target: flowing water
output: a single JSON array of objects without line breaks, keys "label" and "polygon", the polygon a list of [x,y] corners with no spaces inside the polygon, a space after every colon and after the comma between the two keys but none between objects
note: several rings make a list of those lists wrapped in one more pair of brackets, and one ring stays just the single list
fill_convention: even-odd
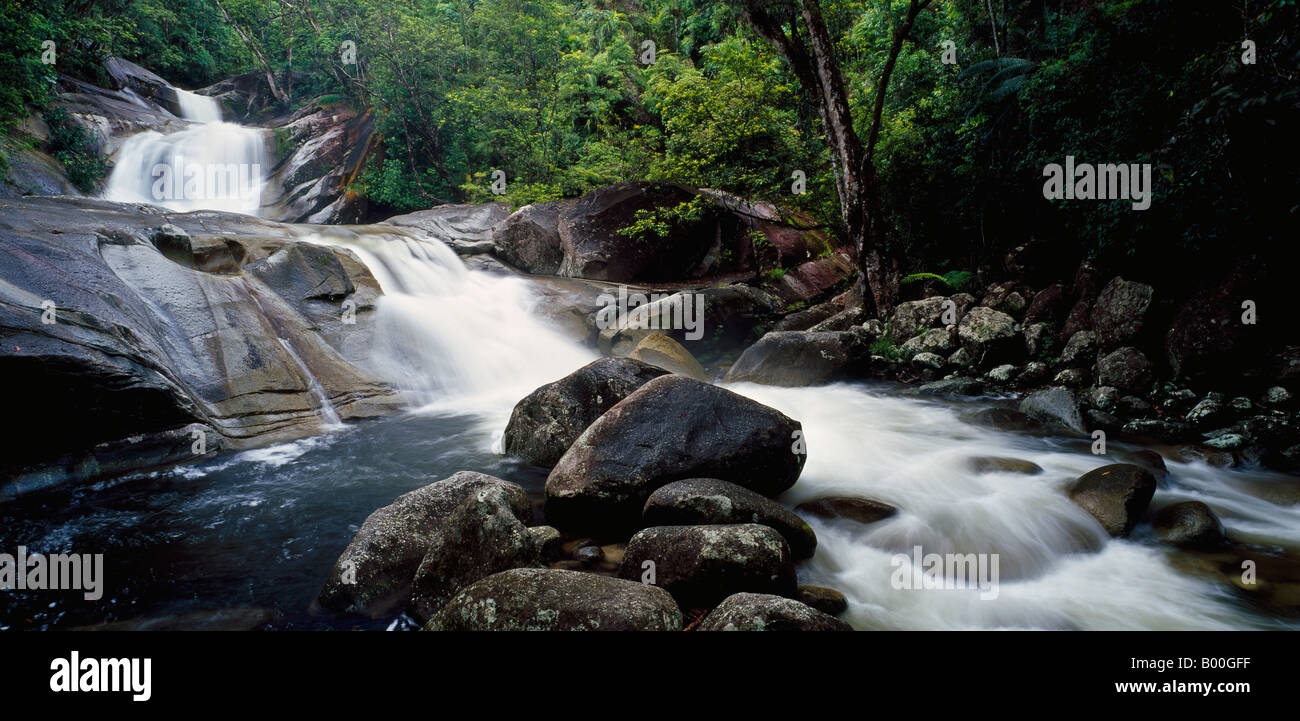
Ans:
[{"label": "flowing water", "polygon": [[[0,596],[0,625],[47,628],[237,608],[274,609],[288,628],[387,628],[396,622],[310,616],[308,609],[336,558],[369,513],[405,492],[465,469],[486,472],[521,484],[540,500],[546,472],[502,456],[500,437],[513,403],[538,386],[563,376],[596,357],[545,327],[534,312],[539,297],[526,280],[470,271],[447,246],[435,240],[359,228],[322,228],[312,242],[348,247],[368,266],[385,291],[376,311],[376,335],[368,363],[372,372],[406,390],[418,403],[406,414],[346,425],[328,434],[267,448],[228,454],[199,464],[27,497],[0,507],[0,551],[24,544],[30,553],[105,553],[106,596],[101,603],[86,602],[76,593],[7,592]],[[1255,603],[1190,553],[1162,547],[1139,530],[1132,539],[1112,540],[1063,493],[1070,481],[1094,467],[1121,459],[1125,447],[1113,443],[1110,456],[1097,457],[1080,441],[994,431],[965,422],[970,412],[997,402],[991,399],[952,403],[920,398],[897,386],[862,384],[790,389],[745,384],[730,386],[803,422],[809,459],[798,484],[781,499],[790,506],[823,495],[859,495],[893,504],[901,513],[871,526],[809,519],[820,539],[816,556],[800,566],[800,581],[839,588],[851,601],[845,618],[859,629],[1205,629],[1297,627],[1298,621]],[[1195,499],[1209,503],[1248,557],[1293,557],[1300,552],[1300,485],[1295,477],[1169,461],[1171,473],[1152,505]],[[891,585],[895,557],[919,546],[925,553],[997,553],[1000,575],[996,598],[982,599],[979,590],[905,590]],[[141,138],[131,151],[153,156],[190,145],[201,155],[227,125],[209,116],[204,124],[171,136]],[[971,456],[1015,457],[1039,464],[1042,474],[976,473],[964,462]],[[119,159],[114,188],[137,185]]]},{"label": "flowing water", "polygon": [[178,97],[182,116],[194,124],[183,130],[169,134],[147,131],[132,136],[124,142],[113,160],[113,168],[106,183],[104,197],[113,201],[154,204],[178,211],[206,209],[260,215],[266,175],[270,170],[268,148],[270,137],[269,131],[222,121],[220,106],[214,99],[178,89]]}]

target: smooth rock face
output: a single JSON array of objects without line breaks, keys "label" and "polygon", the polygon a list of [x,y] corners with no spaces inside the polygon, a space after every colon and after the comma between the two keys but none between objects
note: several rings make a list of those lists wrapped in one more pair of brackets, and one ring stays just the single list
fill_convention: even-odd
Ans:
[{"label": "smooth rock face", "polygon": [[686,478],[706,477],[724,479],[768,496],[775,496],[795,484],[804,462],[800,424],[776,410],[726,390],[675,374],[653,379],[602,415],[584,431],[554,467],[546,483],[547,520],[561,529],[580,532],[625,533],[640,527],[641,512],[648,495],[666,483]]},{"label": "smooth rock face", "polygon": [[565,203],[559,202],[523,206],[509,216],[495,233],[493,238],[499,257],[506,262],[523,271],[536,274],[557,274],[565,257],[559,234],[559,214]]},{"label": "smooth rock face", "polygon": [[885,503],[863,498],[836,496],[820,498],[800,504],[796,507],[797,511],[824,518],[847,518],[864,524],[868,524],[891,517],[897,513],[897,508]]},{"label": "smooth rock face", "polygon": [[1164,507],[1155,514],[1152,524],[1157,536],[1163,541],[1179,546],[1197,548],[1208,548],[1222,543],[1225,539],[1224,531],[1219,520],[1207,504],[1199,501],[1186,501]]},{"label": "smooth rock face", "polygon": [[708,375],[699,362],[680,344],[664,333],[651,333],[640,340],[627,356],[659,368],[705,382],[709,380]]},{"label": "smooth rock face", "polygon": [[1084,426],[1077,399],[1072,391],[1061,386],[1032,392],[1020,402],[1019,410],[1030,418],[1046,424],[1061,427],[1080,434],[1086,434],[1088,430]]},{"label": "smooth rock face", "polygon": [[726,598],[703,619],[697,628],[701,631],[852,631],[851,627],[846,623],[830,615],[798,601],[773,595],[754,593],[737,593]]},{"label": "smooth rock face", "polygon": [[526,493],[519,486],[485,474],[463,471],[448,478],[402,495],[391,504],[371,513],[335,564],[318,600],[323,608],[337,612],[356,613],[376,617],[386,614],[408,597],[414,577],[444,523],[466,499],[481,492],[487,494],[503,493],[510,511],[517,518],[526,518],[531,509]]},{"label": "smooth rock face", "polygon": [[869,348],[860,336],[852,332],[783,331],[766,333],[755,345],[748,347],[727,373],[726,383],[749,382],[782,386],[804,386],[824,383],[850,375],[869,360]]},{"label": "smooth rock face", "polygon": [[1078,478],[1068,491],[1070,499],[1093,516],[1112,537],[1124,537],[1131,532],[1153,497],[1157,484],[1156,479],[1148,469],[1130,464],[1111,464],[1093,470]]},{"label": "smooth rock face", "polygon": [[[348,251],[298,243],[299,228],[240,215],[210,212],[182,214],[91,199],[25,198],[8,201],[0,217],[0,326],[7,328],[0,369],[25,382],[15,385],[9,402],[27,409],[26,421],[10,431],[10,451],[0,461],[0,475],[20,479],[69,453],[77,455],[97,445],[197,424],[214,430],[232,448],[289,440],[318,432],[322,424],[319,401],[294,354],[303,361],[342,419],[368,417],[395,410],[402,402],[395,392],[350,361],[349,343],[364,345],[374,329],[368,292],[378,284]],[[308,257],[320,260],[313,278],[324,283],[322,293],[310,293],[291,270]],[[223,253],[247,263],[220,273],[203,270]],[[339,303],[348,298],[357,302],[356,325],[338,323]],[[58,471],[69,480],[85,480],[83,471]],[[48,302],[54,306],[53,324],[42,322]]]},{"label": "smooth rock face", "polygon": [[647,528],[634,535],[628,543],[620,573],[624,579],[644,579],[648,570],[653,569],[654,584],[668,591],[684,608],[707,608],[733,593],[748,591],[789,596],[796,592],[795,574],[788,544],[776,530],[760,524],[738,524],[734,525],[668,526]]},{"label": "smooth rock face", "polygon": [[540,550],[528,528],[512,506],[515,499],[513,489],[501,485],[470,493],[432,533],[426,553],[415,574],[408,609],[417,621],[426,621],[463,587],[493,573],[514,568],[538,565],[540,561]]},{"label": "smooth rock face", "polygon": [[504,434],[505,452],[530,463],[541,466],[554,466],[578,437],[602,414],[650,380],[666,374],[666,370],[630,358],[604,358],[596,360],[562,379],[539,388],[516,404]]},{"label": "smooth rock face", "polygon": [[643,518],[646,526],[660,526],[756,523],[774,528],[786,539],[796,560],[811,557],[815,551],[817,540],[810,526],[800,517],[782,505],[757,493],[732,483],[715,479],[688,479],[665,485],[651,494],[644,507]]},{"label": "smooth rock face", "polygon": [[675,631],[681,629],[682,616],[672,597],[661,587],[579,571],[552,569],[514,569],[491,575],[468,586],[441,609],[423,628],[427,631],[569,631],[584,630],[615,631],[624,630]]}]

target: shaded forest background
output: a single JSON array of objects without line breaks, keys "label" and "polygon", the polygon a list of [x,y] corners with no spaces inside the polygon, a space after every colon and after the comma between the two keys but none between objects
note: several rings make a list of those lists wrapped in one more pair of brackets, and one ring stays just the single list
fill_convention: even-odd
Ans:
[{"label": "shaded forest background", "polygon": [[[367,167],[356,188],[376,207],[399,212],[446,202],[501,200],[488,189],[494,168],[507,172],[507,199],[513,206],[565,197],[624,180],[661,180],[722,189],[808,213],[834,230],[841,225],[825,137],[815,103],[778,55],[747,24],[735,3],[671,0],[7,0],[0,13],[0,62],[8,69],[0,90],[0,115],[6,135],[58,93],[58,72],[103,83],[102,60],[115,54],[142,64],[182,87],[198,88],[243,72],[271,75],[283,110],[326,100],[377,110],[386,152]],[[1165,287],[1195,284],[1203,272],[1249,255],[1288,261],[1296,238],[1300,92],[1297,2],[1150,0],[937,0],[918,16],[888,87],[875,158],[886,208],[903,244],[906,272],[950,273],[951,280],[999,267],[1008,249],[1032,240],[1052,249],[1042,262],[1062,264],[1051,277],[1066,276],[1083,255]],[[856,124],[868,123],[891,38],[909,2],[822,0]],[[1125,201],[1046,202],[1041,168],[1068,155],[1082,162],[1153,163],[1155,184],[1151,209],[1137,212]],[[57,43],[59,62],[52,68],[40,60],[43,40]],[[807,193],[792,193],[795,170],[807,174]],[[1255,43],[1255,64],[1243,63],[1243,40]],[[356,63],[346,63],[341,48],[348,40],[356,45]],[[654,42],[654,63],[647,63],[645,41]],[[956,63],[943,63],[945,48],[955,51]]]}]

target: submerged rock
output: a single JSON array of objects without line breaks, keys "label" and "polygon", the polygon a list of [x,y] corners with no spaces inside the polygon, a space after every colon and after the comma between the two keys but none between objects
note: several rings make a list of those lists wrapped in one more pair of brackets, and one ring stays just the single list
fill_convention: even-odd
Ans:
[{"label": "submerged rock", "polygon": [[554,466],[578,437],[602,414],[650,380],[665,375],[668,371],[636,359],[622,358],[603,358],[592,362],[564,378],[539,388],[516,404],[504,433],[505,452],[530,463],[542,466]]},{"label": "submerged rock", "polygon": [[1224,531],[1219,520],[1207,504],[1199,501],[1189,501],[1172,504],[1161,509],[1155,514],[1152,524],[1156,534],[1162,541],[1183,547],[1206,548],[1221,544],[1225,539]]},{"label": "submerged rock", "polygon": [[1112,537],[1124,537],[1131,532],[1153,497],[1157,484],[1155,477],[1145,468],[1131,464],[1111,464],[1094,469],[1077,479],[1068,491],[1070,499],[1093,516]]},{"label": "submerged rock", "polygon": [[1019,410],[1028,417],[1046,424],[1059,427],[1080,434],[1087,434],[1082,418],[1077,399],[1072,391],[1063,387],[1055,387],[1034,392],[1025,397],[1019,405]]},{"label": "submerged rock", "polygon": [[1016,473],[1028,475],[1036,475],[1043,472],[1043,467],[1030,461],[1012,458],[987,456],[967,458],[966,466],[976,473],[984,474],[989,473]]},{"label": "submerged rock", "polygon": [[715,479],[688,479],[667,484],[651,494],[644,507],[643,518],[647,526],[757,523],[771,527],[781,533],[790,546],[793,558],[800,559],[812,557],[818,541],[810,526],[796,514],[780,504],[755,492],[732,483]]},{"label": "submerged rock", "polygon": [[546,513],[550,522],[567,531],[599,533],[625,533],[640,527],[641,512],[647,498],[656,489],[677,479],[699,477],[727,480],[767,496],[777,495],[794,484],[805,462],[800,424],[774,409],[724,389],[677,375],[665,375],[650,381],[594,421],[557,463],[546,482]]},{"label": "submerged rock", "polygon": [[847,518],[864,524],[868,524],[891,517],[897,513],[897,508],[885,503],[863,498],[836,496],[820,498],[800,504],[796,507],[797,511],[824,518]]},{"label": "submerged rock", "polygon": [[681,630],[682,614],[667,591],[652,585],[578,571],[554,569],[514,569],[491,575],[468,586],[443,607],[422,629],[428,631],[534,631],[621,630],[672,631]]},{"label": "submerged rock", "polygon": [[846,597],[840,592],[830,588],[808,585],[802,585],[797,588],[796,599],[800,602],[832,616],[838,616],[847,610],[848,604]]},{"label": "submerged rock", "polygon": [[824,612],[798,601],[773,595],[756,593],[737,593],[726,598],[703,619],[696,629],[700,631],[853,631],[848,624]]}]

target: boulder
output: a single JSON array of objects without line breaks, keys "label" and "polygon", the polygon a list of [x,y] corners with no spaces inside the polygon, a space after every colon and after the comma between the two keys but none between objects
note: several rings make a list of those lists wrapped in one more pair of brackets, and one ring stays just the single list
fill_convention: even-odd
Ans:
[{"label": "boulder", "polygon": [[650,495],[644,507],[643,518],[646,526],[714,525],[756,523],[768,526],[780,532],[789,544],[793,558],[797,560],[811,557],[815,551],[817,540],[813,530],[804,520],[784,506],[755,492],[729,482],[713,479],[689,479],[666,484]]},{"label": "boulder", "polygon": [[1096,353],[1097,347],[1096,333],[1088,330],[1081,330],[1070,336],[1060,355],[1060,361],[1065,365],[1084,364],[1091,364]]},{"label": "boulder", "polygon": [[935,353],[927,352],[921,352],[911,356],[911,364],[919,369],[935,371],[941,370],[944,367],[945,361],[944,357]]},{"label": "boulder", "polygon": [[889,326],[890,334],[897,341],[909,339],[913,337],[923,329],[934,327],[940,324],[946,299],[941,296],[934,296],[923,300],[899,303],[895,308]]},{"label": "boulder", "polygon": [[830,588],[808,585],[802,585],[797,588],[796,595],[796,600],[806,605],[833,616],[838,616],[848,609],[848,603],[846,597],[840,592]]},{"label": "boulder", "polygon": [[1036,463],[1022,459],[988,456],[970,457],[966,461],[966,465],[969,469],[978,474],[996,473],[1012,473],[1028,475],[1036,475],[1042,473],[1044,469]]},{"label": "boulder", "polygon": [[1198,548],[1209,548],[1222,544],[1225,539],[1224,531],[1219,520],[1207,504],[1199,501],[1187,501],[1169,505],[1156,512],[1152,524],[1156,534],[1162,541],[1183,547]]},{"label": "boulder", "polygon": [[1142,353],[1133,347],[1122,347],[1098,359],[1096,368],[1098,383],[1103,386],[1110,386],[1123,391],[1138,392],[1148,390],[1153,379],[1152,365]]},{"label": "boulder", "polygon": [[592,362],[566,377],[537,389],[516,404],[504,433],[505,452],[532,464],[553,467],[583,431],[605,412],[650,380],[668,374],[664,369],[633,358],[604,358]]},{"label": "boulder", "polygon": [[830,615],[798,601],[774,595],[757,593],[737,593],[726,598],[701,621],[696,630],[703,631],[853,631],[848,624]]},{"label": "boulder", "polygon": [[746,349],[729,370],[725,378],[726,383],[748,382],[785,386],[804,386],[825,383],[855,375],[869,362],[869,348],[861,336],[853,332],[784,331],[767,333],[755,344]]},{"label": "boulder", "polygon": [[921,352],[927,352],[941,355],[946,357],[952,353],[956,347],[956,341],[955,334],[947,328],[935,328],[924,330],[918,335],[905,342],[900,348],[900,352],[906,357],[910,358]]},{"label": "boulder", "polygon": [[924,384],[919,387],[917,391],[919,395],[930,396],[973,396],[980,395],[984,390],[984,384],[978,379],[959,377],[953,377]]},{"label": "boulder", "polygon": [[1091,324],[1101,348],[1107,350],[1123,345],[1139,336],[1151,304],[1154,291],[1151,286],[1116,277],[1104,287],[1094,303],[1091,313]]},{"label": "boulder", "polygon": [[560,202],[527,205],[512,213],[495,231],[492,237],[498,257],[505,262],[528,273],[553,275],[558,273],[564,258],[564,252],[559,233],[559,214],[565,203]]},{"label": "boulder", "polygon": [[472,492],[429,534],[430,540],[424,557],[415,573],[408,610],[417,621],[425,622],[463,587],[493,573],[514,568],[539,565],[541,559],[540,550],[524,521],[531,515],[531,507],[523,518],[517,514],[515,489],[502,484]]},{"label": "boulder", "polygon": [[1055,426],[1083,435],[1087,434],[1080,411],[1077,399],[1072,391],[1063,387],[1054,387],[1031,393],[1022,400],[1019,406],[1019,411],[1029,418],[1050,426]]},{"label": "boulder", "polygon": [[1045,288],[1034,295],[1025,312],[1023,322],[1027,325],[1041,323],[1058,324],[1063,321],[1067,310],[1064,288],[1061,284],[1057,283]]},{"label": "boulder", "polygon": [[1094,517],[1112,537],[1124,537],[1130,533],[1151,501],[1158,482],[1147,468],[1131,464],[1111,464],[1093,470],[1083,475],[1073,483],[1068,492],[1070,499]]},{"label": "boulder", "polygon": [[865,524],[870,524],[894,516],[897,512],[897,508],[884,503],[864,498],[841,496],[819,498],[799,504],[795,511],[827,519],[844,518]]},{"label": "boulder", "polygon": [[746,591],[791,596],[796,590],[795,573],[788,545],[776,529],[753,523],[729,525],[665,526],[644,529],[632,537],[626,549],[619,577],[627,579],[645,579],[652,570],[653,584],[667,590],[683,608],[707,608],[734,593]]},{"label": "boulder", "polygon": [[564,631],[587,630],[614,631],[622,630],[673,631],[682,629],[681,612],[667,592],[652,585],[578,571],[554,569],[514,569],[491,575],[468,586],[443,607],[422,629],[428,631]]},{"label": "boulder", "polygon": [[794,484],[803,466],[801,425],[778,411],[727,390],[678,375],[666,375],[651,380],[602,415],[584,431],[555,466],[546,482],[546,513],[551,522],[564,530],[625,531],[639,527],[642,509],[651,492],[672,481],[700,477],[724,479],[768,496],[779,494]]},{"label": "boulder", "polygon": [[709,376],[703,367],[687,349],[664,333],[651,333],[640,340],[628,354],[627,358],[634,359],[658,368],[705,382],[709,382]]},{"label": "boulder", "polygon": [[958,340],[979,365],[987,365],[1012,360],[1023,353],[1023,345],[1016,340],[1016,325],[1014,319],[1005,313],[982,306],[975,306],[960,321],[957,328]]},{"label": "boulder", "polygon": [[509,510],[516,518],[524,518],[532,512],[526,493],[519,486],[485,474],[462,471],[447,478],[399,496],[394,502],[371,513],[336,562],[318,599],[320,606],[331,611],[379,617],[388,613],[409,597],[413,579],[442,525],[465,500],[480,493],[492,498],[502,493]]}]

